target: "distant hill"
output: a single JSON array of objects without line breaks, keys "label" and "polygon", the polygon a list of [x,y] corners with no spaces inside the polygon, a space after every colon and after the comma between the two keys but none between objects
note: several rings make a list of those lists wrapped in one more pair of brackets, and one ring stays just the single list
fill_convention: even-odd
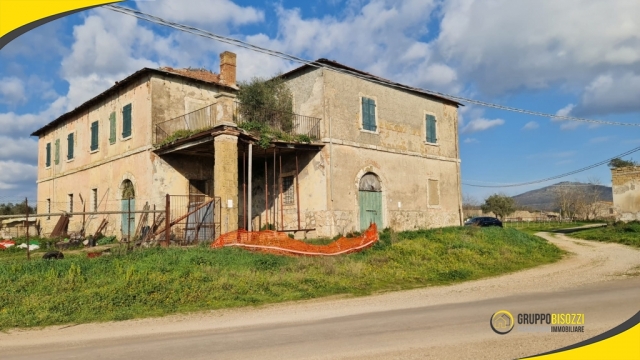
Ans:
[{"label": "distant hill", "polygon": [[607,186],[597,185],[592,185],[576,182],[561,182],[559,183],[542,188],[526,192],[512,197],[519,206],[537,210],[550,211],[555,209],[554,203],[555,197],[554,188],[558,186],[580,186],[580,188],[587,186],[589,191],[598,191],[600,194],[600,201],[613,201],[612,188]]}]

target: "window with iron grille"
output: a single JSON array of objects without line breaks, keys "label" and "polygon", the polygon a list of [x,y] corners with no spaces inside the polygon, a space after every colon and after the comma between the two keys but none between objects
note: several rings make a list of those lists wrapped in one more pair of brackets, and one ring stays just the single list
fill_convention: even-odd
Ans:
[{"label": "window with iron grille", "polygon": [[68,207],[69,213],[73,213],[73,194],[70,194],[68,195],[69,199],[69,205]]},{"label": "window with iron grille", "polygon": [[[51,200],[49,199],[46,200],[47,208],[47,214],[50,214],[51,212]],[[47,220],[51,219],[50,218],[50,216],[47,216]]]},{"label": "window with iron grille", "polygon": [[288,205],[294,204],[295,202],[294,198],[295,200],[294,193],[295,195],[294,180],[294,176],[286,176],[282,178],[283,188],[283,204]]},{"label": "window with iron grille", "polygon": [[98,192],[97,188],[93,188],[95,189],[92,189],[92,204],[93,212],[97,212],[98,208],[98,202],[97,200]]}]

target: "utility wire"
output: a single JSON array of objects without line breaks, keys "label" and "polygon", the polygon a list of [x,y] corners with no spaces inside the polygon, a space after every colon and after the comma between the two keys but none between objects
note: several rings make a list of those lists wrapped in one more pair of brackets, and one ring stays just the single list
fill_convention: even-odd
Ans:
[{"label": "utility wire", "polygon": [[435,96],[447,98],[459,102],[472,104],[502,110],[555,119],[599,124],[606,125],[629,126],[640,127],[640,123],[629,123],[599,120],[545,113],[537,111],[516,108],[482,101],[458,96],[421,88],[412,87],[389,81],[385,81],[372,75],[365,75],[359,72],[336,67],[329,64],[315,62],[282,52],[262,47],[248,43],[244,41],[216,34],[190,26],[177,23],[155,16],[141,12],[137,10],[116,5],[103,5],[107,9],[135,17],[147,21],[161,25],[167,26],[178,30],[258,52],[277,57],[289,61],[300,63],[318,68],[323,68],[342,73],[348,74],[361,79],[405,90],[422,92]]},{"label": "utility wire", "polygon": [[613,157],[585,167],[562,174],[538,180],[520,183],[507,184],[501,185],[478,185],[463,183],[463,185],[475,187],[494,188],[510,187],[514,187],[535,184],[557,179],[578,173],[609,163],[610,161],[614,159],[623,157],[638,151],[640,151],[640,147],[637,147],[628,151]]}]

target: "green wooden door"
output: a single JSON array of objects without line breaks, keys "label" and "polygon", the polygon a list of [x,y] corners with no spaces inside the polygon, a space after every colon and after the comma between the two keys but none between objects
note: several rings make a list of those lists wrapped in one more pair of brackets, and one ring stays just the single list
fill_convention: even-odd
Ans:
[{"label": "green wooden door", "polygon": [[360,226],[362,231],[368,228],[372,222],[376,223],[379,231],[382,230],[383,225],[382,206],[382,192],[366,191],[359,191],[360,220]]},{"label": "green wooden door", "polygon": [[135,211],[135,199],[122,199],[121,202],[122,219],[121,223],[122,231],[123,236],[129,236],[129,230],[132,234],[136,231],[135,224],[135,213],[128,214],[130,208],[131,212]]}]

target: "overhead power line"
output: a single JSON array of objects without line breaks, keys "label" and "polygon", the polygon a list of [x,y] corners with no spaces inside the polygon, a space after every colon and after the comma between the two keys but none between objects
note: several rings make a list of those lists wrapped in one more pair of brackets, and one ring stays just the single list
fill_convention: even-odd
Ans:
[{"label": "overhead power line", "polygon": [[154,23],[165,26],[196,35],[276,57],[286,60],[303,64],[318,68],[323,68],[342,73],[348,74],[364,80],[382,84],[388,86],[411,91],[419,91],[436,96],[448,98],[463,103],[467,103],[490,108],[555,119],[590,123],[606,125],[629,126],[640,127],[640,123],[629,123],[589,119],[585,118],[550,114],[537,111],[516,108],[482,101],[415,87],[384,81],[364,75],[358,72],[336,67],[329,64],[321,64],[282,52],[254,45],[244,41],[220,35],[190,26],[177,23],[133,9],[114,5],[103,5],[108,9]]},{"label": "overhead power line", "polygon": [[608,163],[612,160],[617,158],[621,158],[635,152],[640,151],[640,147],[637,147],[628,151],[613,157],[585,167],[565,173],[558,175],[538,180],[520,183],[516,183],[499,185],[478,185],[463,183],[463,185],[475,187],[493,188],[512,187],[522,186],[540,183],[561,178],[585,171]]}]

